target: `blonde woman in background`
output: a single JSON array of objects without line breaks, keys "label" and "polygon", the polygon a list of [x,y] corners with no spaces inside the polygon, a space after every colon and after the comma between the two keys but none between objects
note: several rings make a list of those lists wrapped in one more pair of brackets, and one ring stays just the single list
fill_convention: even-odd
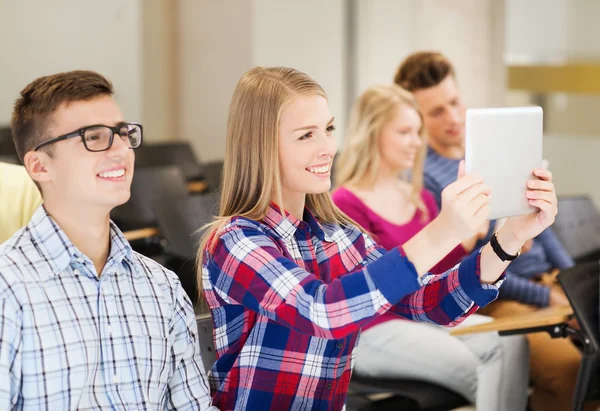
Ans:
[{"label": "blonde woman in background", "polygon": [[[389,309],[408,319],[454,325],[496,298],[507,263],[502,261],[488,244],[442,275],[430,275],[426,271],[461,242],[472,237],[489,214],[488,199],[489,190],[477,176],[462,176],[444,193],[443,210],[435,220],[402,246],[386,252],[334,205],[329,194],[331,165],[335,151],[334,122],[324,90],[307,75],[289,68],[258,68],[244,74],[235,89],[229,114],[219,217],[207,230],[199,251],[201,270],[198,277],[213,317],[217,358],[209,377],[214,403],[221,409],[302,410],[339,410],[344,408],[351,372],[353,353],[361,328]],[[498,235],[500,244],[510,253],[516,253],[525,241],[551,224],[556,213],[556,197],[550,172],[539,171],[535,174],[543,180],[542,189],[527,191],[541,210],[537,214],[508,220]]]},{"label": "blonde woman in background", "polygon": [[[375,240],[387,250],[407,242],[436,218],[439,212],[433,196],[424,188],[422,171],[426,142],[421,134],[422,123],[411,94],[395,85],[377,85],[369,88],[357,99],[351,112],[345,147],[338,162],[336,172],[337,188],[333,194],[333,200],[340,209],[374,236]],[[524,410],[527,402],[528,376],[528,347],[525,337],[501,337],[496,333],[483,333],[453,338],[445,327],[409,321],[388,310],[363,328],[360,343],[356,350],[355,371],[365,376],[391,378],[406,378],[432,382],[457,392],[476,405],[478,410]],[[431,272],[442,272],[458,263],[473,250],[479,235],[462,242],[432,268]],[[488,321],[488,317],[474,315],[467,322]],[[488,229],[484,226],[480,235],[485,235]]]}]

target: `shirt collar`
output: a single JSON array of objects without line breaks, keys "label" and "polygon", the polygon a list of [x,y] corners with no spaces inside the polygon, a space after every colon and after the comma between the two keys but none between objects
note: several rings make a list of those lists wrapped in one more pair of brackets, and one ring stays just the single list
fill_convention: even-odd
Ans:
[{"label": "shirt collar", "polygon": [[[66,234],[47,212],[41,204],[34,213],[28,226],[33,243],[39,251],[42,257],[50,266],[54,275],[61,273],[73,262],[88,259],[69,239]],[[110,225],[110,238],[111,244],[110,253],[107,259],[107,264],[115,263],[119,263],[126,259],[132,263],[132,251],[131,247],[121,232],[111,220]]]},{"label": "shirt collar", "polygon": [[130,264],[134,264],[133,255],[133,251],[131,246],[121,231],[114,222],[110,221],[110,225],[111,251],[109,256],[107,262],[112,261],[119,263],[123,261],[123,260],[127,260]]},{"label": "shirt collar", "polygon": [[430,146],[428,144],[427,149],[427,156],[434,156],[441,157],[441,155]]},{"label": "shirt collar", "polygon": [[304,208],[304,213],[303,220],[299,220],[284,210],[282,215],[279,207],[275,204],[271,203],[267,210],[266,215],[263,221],[284,238],[289,239],[293,239],[295,234],[298,229],[309,230],[322,241],[332,242],[333,241],[329,235],[325,232],[324,228],[313,214],[308,208]]},{"label": "shirt collar", "polygon": [[426,156],[429,157],[434,156],[451,161],[453,161],[457,163],[458,163],[463,159],[457,159],[445,157],[443,156],[430,146],[427,147],[427,152]]}]

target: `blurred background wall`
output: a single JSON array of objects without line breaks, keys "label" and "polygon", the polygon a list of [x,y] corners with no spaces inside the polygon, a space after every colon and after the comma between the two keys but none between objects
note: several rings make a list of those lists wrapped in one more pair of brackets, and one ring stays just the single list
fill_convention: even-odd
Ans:
[{"label": "blurred background wall", "polygon": [[[454,61],[465,100],[472,107],[532,104],[542,104],[545,112],[545,155],[554,171],[559,194],[589,193],[600,205],[600,165],[596,158],[600,152],[600,125],[595,119],[600,108],[600,85],[567,69],[586,67],[594,72],[600,65],[600,29],[595,20],[600,13],[600,2],[587,0],[361,0],[105,0],[101,2],[89,0],[0,0],[0,126],[8,124],[12,105],[22,87],[37,76],[71,69],[92,69],[101,72],[115,83],[117,98],[128,119],[142,121],[150,141],[190,140],[198,157],[205,162],[223,158],[228,105],[237,80],[248,69],[256,65],[284,65],[303,70],[320,82],[329,95],[330,107],[337,120],[340,148],[351,101],[369,84],[391,82],[396,67],[407,54],[420,49],[440,50]],[[547,84],[530,91],[522,74],[536,76],[541,66],[557,68],[557,75],[566,78],[566,85],[558,90]]]}]

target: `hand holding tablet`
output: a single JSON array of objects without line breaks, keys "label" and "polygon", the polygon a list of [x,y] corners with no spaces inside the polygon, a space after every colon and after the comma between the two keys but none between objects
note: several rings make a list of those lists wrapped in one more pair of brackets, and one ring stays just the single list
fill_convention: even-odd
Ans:
[{"label": "hand holding tablet", "polygon": [[491,188],[490,212],[489,219],[536,213],[539,209],[529,202],[526,193],[528,181],[535,178],[532,174],[533,170],[542,166],[543,115],[541,107],[523,107],[521,108],[492,108],[467,110],[466,123],[466,153],[465,157],[467,174],[474,173],[481,176],[487,186]]},{"label": "hand holding tablet", "polygon": [[542,167],[542,142],[543,136],[542,111],[540,107],[517,108],[472,109],[467,111],[466,136],[466,170],[480,176],[491,191],[489,219],[508,217],[504,227],[517,242],[523,243],[539,234],[553,223],[557,212],[557,199],[551,173]]}]

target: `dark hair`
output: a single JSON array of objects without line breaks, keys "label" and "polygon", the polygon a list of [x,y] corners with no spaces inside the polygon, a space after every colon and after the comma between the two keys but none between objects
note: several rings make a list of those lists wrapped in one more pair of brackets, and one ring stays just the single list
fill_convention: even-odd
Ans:
[{"label": "dark hair", "polygon": [[61,104],[78,101],[89,100],[102,95],[112,96],[114,93],[112,84],[103,76],[95,72],[79,70],[61,73],[37,78],[23,89],[15,103],[12,115],[11,124],[12,136],[18,156],[22,162],[26,153],[31,150],[44,139],[47,126],[51,117]]},{"label": "dark hair", "polygon": [[411,92],[436,86],[444,80],[449,75],[456,75],[452,64],[445,56],[438,52],[417,52],[410,55],[402,62],[397,71],[394,78],[394,83]]}]

